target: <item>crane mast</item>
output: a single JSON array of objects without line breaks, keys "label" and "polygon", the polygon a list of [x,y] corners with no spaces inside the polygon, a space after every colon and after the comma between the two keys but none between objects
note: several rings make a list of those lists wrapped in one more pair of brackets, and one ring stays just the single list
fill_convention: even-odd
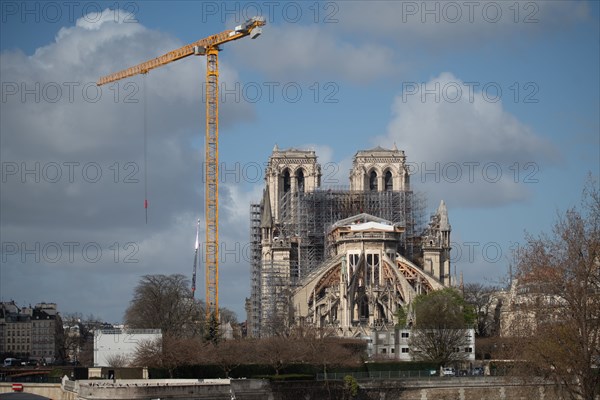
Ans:
[{"label": "crane mast", "polygon": [[213,47],[208,50],[206,54],[207,59],[206,80],[206,116],[205,161],[206,165],[205,186],[206,251],[206,309],[211,311],[207,311],[207,318],[213,311],[218,319],[218,256],[219,252],[218,235],[218,138],[218,49]]},{"label": "crane mast", "polygon": [[[100,78],[97,83],[98,86],[140,74],[146,74],[151,70],[191,55],[201,55],[206,56],[207,63],[206,74],[206,124],[205,151],[205,217],[206,239],[205,247],[206,273],[206,309],[207,321],[211,314],[215,314],[217,321],[219,316],[218,297],[219,278],[218,263],[219,246],[218,239],[218,155],[218,95],[218,59],[219,45],[247,36],[254,39],[262,33],[261,27],[266,24],[264,17],[254,17],[232,30],[228,30],[208,37],[169,52],[163,55],[115,73]],[[193,286],[195,292],[195,272],[194,270]]]}]

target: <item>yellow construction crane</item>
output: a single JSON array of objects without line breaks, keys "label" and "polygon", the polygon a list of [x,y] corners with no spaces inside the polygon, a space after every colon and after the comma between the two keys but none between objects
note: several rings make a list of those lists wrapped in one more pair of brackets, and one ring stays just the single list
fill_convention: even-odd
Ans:
[{"label": "yellow construction crane", "polygon": [[150,70],[192,55],[201,55],[207,57],[206,79],[206,110],[205,175],[206,179],[205,188],[205,205],[206,239],[205,250],[206,258],[206,313],[207,317],[214,313],[218,320],[219,314],[218,297],[218,171],[218,59],[219,45],[248,36],[254,39],[262,33],[261,27],[266,24],[264,17],[254,17],[233,29],[200,40],[155,58],[113,74],[100,78],[97,84],[99,86],[139,74],[147,74]]}]

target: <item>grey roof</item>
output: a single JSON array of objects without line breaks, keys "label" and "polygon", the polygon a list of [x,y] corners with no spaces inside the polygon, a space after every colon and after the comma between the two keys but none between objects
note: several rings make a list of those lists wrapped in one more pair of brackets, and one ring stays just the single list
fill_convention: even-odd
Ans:
[{"label": "grey roof", "polygon": [[366,213],[362,213],[337,221],[332,225],[331,229],[334,229],[338,227],[350,225],[353,223],[360,221],[361,222],[376,222],[389,225],[394,225],[394,223],[385,219],[381,218]]}]

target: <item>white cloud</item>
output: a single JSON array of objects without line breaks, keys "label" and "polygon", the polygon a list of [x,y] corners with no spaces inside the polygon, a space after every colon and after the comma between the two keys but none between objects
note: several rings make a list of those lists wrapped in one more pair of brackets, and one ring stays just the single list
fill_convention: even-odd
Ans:
[{"label": "white cloud", "polygon": [[[205,58],[194,57],[154,70],[146,77],[147,171],[144,170],[144,105],[143,78],[137,77],[100,87],[101,95],[96,102],[97,79],[184,45],[175,38],[137,23],[114,22],[111,15],[104,15],[96,21],[88,16],[61,30],[54,40],[29,55],[9,50],[0,54],[3,95],[0,119],[2,172],[8,167],[17,169],[2,178],[2,243],[24,243],[31,248],[40,245],[39,263],[30,256],[23,262],[21,249],[1,264],[0,297],[19,299],[25,281],[32,293],[39,293],[39,301],[56,301],[63,310],[87,313],[106,308],[110,320],[119,320],[131,297],[131,291],[141,275],[157,273],[181,273],[191,277],[196,218],[203,218],[202,150],[195,149],[195,143],[202,141],[204,130],[203,82]],[[222,190],[223,199],[230,198],[239,202],[222,205],[222,220],[228,222],[221,225],[221,240],[230,243],[247,237],[248,195],[236,187]],[[90,262],[77,255],[71,263],[65,253],[58,263],[44,257],[43,248],[50,243],[58,243],[64,251],[67,242],[90,243],[103,249],[103,258],[97,262]],[[225,102],[220,107],[226,125],[248,120],[254,109],[244,102]],[[238,281],[247,276],[248,263],[225,260],[221,282]],[[243,293],[227,291],[222,297],[223,304],[241,313]],[[233,86],[239,72],[226,62],[220,62],[221,81]],[[124,245],[131,242],[137,246],[137,263],[123,263]],[[144,210],[146,178],[149,204],[147,225]],[[115,262],[114,242],[120,245],[120,260]],[[202,287],[203,274],[199,273],[198,288]],[[111,299],[103,301],[109,292]]]},{"label": "white cloud", "polygon": [[389,74],[399,67],[394,65],[392,49],[373,43],[358,43],[345,40],[334,35],[330,31],[315,25],[307,26],[290,24],[285,26],[269,25],[268,31],[250,45],[233,47],[237,58],[252,67],[262,71],[268,76],[274,79],[287,79],[293,81],[304,79],[310,79],[315,80],[315,76],[321,77],[326,76],[330,79],[345,79],[359,83],[367,83],[373,80]]},{"label": "white cloud", "polygon": [[[559,161],[558,152],[554,146],[504,109],[502,101],[469,86],[450,73],[443,73],[421,86],[407,88],[403,94],[397,96],[392,107],[392,117],[384,137],[378,138],[377,142],[390,146],[395,142],[400,149],[405,149],[412,173],[411,180],[413,187],[426,190],[430,199],[435,203],[442,197],[454,206],[486,206],[503,204],[526,199],[529,195],[528,184],[533,183],[539,168]],[[426,87],[429,91],[426,96],[422,96]]]},{"label": "white cloud", "polygon": [[403,1],[399,2],[381,1],[360,2],[356,1],[339,3],[338,17],[340,28],[347,33],[358,32],[364,36],[382,37],[406,47],[417,47],[427,43],[428,48],[434,47],[448,49],[462,48],[471,44],[488,44],[492,41],[509,38],[517,38],[521,41],[525,35],[556,31],[589,18],[589,4],[585,1],[530,1],[508,2],[483,0],[474,2],[450,1]]}]

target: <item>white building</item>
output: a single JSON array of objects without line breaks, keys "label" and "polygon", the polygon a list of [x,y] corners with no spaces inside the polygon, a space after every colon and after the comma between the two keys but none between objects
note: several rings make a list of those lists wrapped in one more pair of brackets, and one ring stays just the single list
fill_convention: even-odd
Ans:
[{"label": "white building", "polygon": [[105,367],[112,366],[110,362],[117,357],[131,361],[139,344],[146,341],[154,341],[162,339],[162,332],[158,329],[113,329],[111,330],[96,330],[94,333],[94,367]]},{"label": "white building", "polygon": [[[373,331],[370,339],[372,344],[368,349],[368,353],[370,357],[385,358],[393,359],[401,361],[415,361],[415,349],[411,348],[411,336],[415,332],[410,329],[397,329],[395,330]],[[459,348],[455,349],[456,353],[460,353],[458,358],[467,361],[475,361],[475,333],[474,329],[465,329],[466,332],[464,344]]]}]

